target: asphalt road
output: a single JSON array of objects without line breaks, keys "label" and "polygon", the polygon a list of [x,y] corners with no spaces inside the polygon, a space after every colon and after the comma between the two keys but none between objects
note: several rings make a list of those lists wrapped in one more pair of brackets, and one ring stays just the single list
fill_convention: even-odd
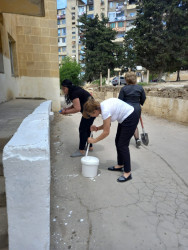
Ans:
[{"label": "asphalt road", "polygon": [[[71,158],[70,154],[78,148],[78,128],[81,115],[77,114],[66,116],[55,114],[55,118],[51,125],[51,155],[52,169],[51,192],[51,250],[62,249],[85,250],[165,250],[188,250],[188,127],[151,116],[143,115],[145,130],[149,135],[150,142],[148,146],[142,146],[138,150],[132,138],[130,146],[133,180],[120,184],[116,180],[121,174],[108,171],[107,168],[116,164],[116,153],[114,140],[116,132],[117,123],[112,123],[110,136],[94,145],[94,151],[88,154],[99,158],[100,162],[98,174],[95,178],[87,178],[82,176],[82,168],[80,158]],[[99,125],[102,121],[100,117],[94,122]]]}]

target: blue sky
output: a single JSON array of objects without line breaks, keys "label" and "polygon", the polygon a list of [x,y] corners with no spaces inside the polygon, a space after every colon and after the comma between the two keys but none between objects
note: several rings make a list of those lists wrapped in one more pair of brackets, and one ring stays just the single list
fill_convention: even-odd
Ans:
[{"label": "blue sky", "polygon": [[67,4],[67,0],[57,0],[57,9],[60,9],[65,8]]},{"label": "blue sky", "polygon": [[[66,7],[67,3],[67,0],[57,0],[57,9],[61,9]],[[83,0],[85,2],[88,0]]]}]

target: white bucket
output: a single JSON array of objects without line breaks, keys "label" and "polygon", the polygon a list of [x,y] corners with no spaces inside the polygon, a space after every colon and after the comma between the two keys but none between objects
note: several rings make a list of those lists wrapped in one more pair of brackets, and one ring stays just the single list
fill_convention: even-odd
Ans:
[{"label": "white bucket", "polygon": [[95,177],[97,174],[99,162],[99,159],[96,157],[90,156],[86,156],[81,158],[82,168],[82,175],[85,177]]}]

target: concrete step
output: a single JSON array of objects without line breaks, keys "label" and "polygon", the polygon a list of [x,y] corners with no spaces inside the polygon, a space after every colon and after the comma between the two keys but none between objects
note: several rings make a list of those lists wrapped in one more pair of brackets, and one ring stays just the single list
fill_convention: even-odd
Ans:
[{"label": "concrete step", "polygon": [[6,208],[4,208],[0,207],[0,249],[8,248],[8,229],[7,214]]},{"label": "concrete step", "polygon": [[5,207],[6,205],[6,200],[5,185],[5,178],[2,176],[0,176],[0,207]]}]

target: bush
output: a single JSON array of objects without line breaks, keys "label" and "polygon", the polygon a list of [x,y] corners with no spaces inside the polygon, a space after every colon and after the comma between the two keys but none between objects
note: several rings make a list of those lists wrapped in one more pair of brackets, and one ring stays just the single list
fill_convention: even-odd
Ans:
[{"label": "bush", "polygon": [[[95,79],[92,83],[92,84],[96,84],[96,85],[100,86],[100,80],[98,78],[96,81]],[[106,85],[106,79],[104,77],[102,80],[102,85]]]},{"label": "bush", "polygon": [[74,60],[70,57],[65,57],[62,61],[59,71],[60,73],[60,82],[61,82],[66,79],[68,79],[73,82],[74,85],[81,85],[81,77],[80,79],[81,68],[80,64],[75,61],[77,60]]}]

